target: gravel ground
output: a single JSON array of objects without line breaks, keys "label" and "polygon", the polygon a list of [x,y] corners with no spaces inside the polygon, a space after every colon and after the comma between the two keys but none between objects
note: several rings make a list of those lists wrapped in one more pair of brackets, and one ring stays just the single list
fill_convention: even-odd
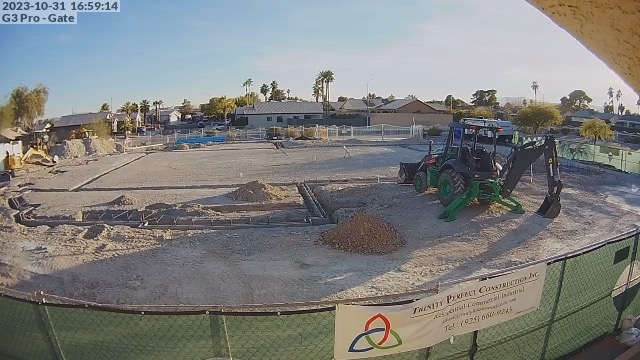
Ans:
[{"label": "gravel ground", "polygon": [[[536,174],[533,183],[523,180],[514,193],[528,212],[523,215],[510,214],[503,207],[474,205],[462,212],[456,221],[449,223],[436,219],[442,209],[434,193],[416,194],[411,186],[384,183],[365,186],[332,185],[324,188],[328,202],[334,204],[332,211],[357,206],[384,219],[400,232],[407,244],[396,252],[385,255],[352,254],[329,248],[319,241],[321,234],[334,226],[237,230],[233,231],[167,231],[109,227],[96,231],[74,226],[27,228],[13,223],[5,203],[0,208],[0,284],[24,291],[43,290],[49,293],[105,303],[154,304],[240,304],[286,302],[347,298],[394,293],[433,286],[440,281],[486,272],[566,252],[627,230],[640,220],[638,193],[639,176],[604,173],[596,177],[563,173],[562,214],[555,220],[542,219],[533,213],[543,200],[546,183],[543,175]],[[143,203],[205,201],[214,202],[236,184],[256,179],[268,182],[300,180],[304,178],[368,177],[378,175],[395,176],[399,161],[419,161],[420,152],[398,147],[352,147],[346,159],[342,148],[307,148],[285,149],[288,156],[275,149],[221,150],[196,150],[155,153],[106,175],[77,192],[30,193],[29,200],[49,207],[82,206],[111,201],[124,193],[135,197]],[[209,185],[229,184],[229,188],[176,190],[171,187],[202,184]],[[28,173],[20,182],[36,182],[39,177],[52,176],[47,170]],[[18,189],[12,187],[0,195],[5,199]],[[138,190],[151,185],[165,190]]]}]

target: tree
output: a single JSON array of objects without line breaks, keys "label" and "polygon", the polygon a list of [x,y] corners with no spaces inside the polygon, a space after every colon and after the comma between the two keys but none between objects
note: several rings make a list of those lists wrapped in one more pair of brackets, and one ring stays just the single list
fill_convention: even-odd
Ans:
[{"label": "tree", "polygon": [[603,105],[603,112],[606,113],[612,113],[614,112],[613,107],[610,103],[606,102]]},{"label": "tree", "polygon": [[252,105],[260,101],[259,95],[254,92],[250,92],[244,96],[239,96],[233,99],[237,107],[241,107],[245,106]]},{"label": "tree", "polygon": [[182,118],[183,121],[185,119],[187,115],[191,115],[193,112],[193,106],[189,100],[188,99],[184,99],[182,104],[181,105],[180,110]]},{"label": "tree", "polygon": [[140,112],[143,114],[143,121],[145,125],[146,123],[147,114],[148,114],[150,110],[150,104],[148,100],[145,99],[140,102],[139,107]]},{"label": "tree", "polygon": [[614,90],[612,87],[609,87],[607,92],[608,98],[609,96],[611,107],[613,108]]},{"label": "tree", "polygon": [[322,99],[322,103],[326,101],[326,96],[324,83],[323,72],[321,71],[317,76],[315,80],[315,85],[313,86],[317,86],[319,88],[320,98]]},{"label": "tree", "polygon": [[250,103],[250,100],[248,96],[251,91],[251,87],[253,83],[253,79],[249,78],[245,80],[242,85],[243,86],[245,87],[245,99],[246,97],[245,103],[248,104]]},{"label": "tree", "polygon": [[636,103],[637,108],[639,113],[640,113],[640,98],[639,98]]},{"label": "tree", "polygon": [[516,115],[513,121],[513,123],[523,128],[536,134],[541,128],[561,125],[563,122],[563,117],[560,111],[554,106],[535,103],[523,108]]},{"label": "tree", "polygon": [[374,93],[370,93],[366,96],[368,97],[364,97],[362,98],[363,100],[370,99],[375,99],[379,97]]},{"label": "tree", "polygon": [[291,99],[290,98],[290,94],[291,90],[289,89],[286,90],[287,96],[287,100]]},{"label": "tree", "polygon": [[526,99],[523,99],[522,104],[525,108],[527,105],[528,104]]},{"label": "tree", "polygon": [[317,81],[316,81],[313,86],[312,89],[312,94],[315,99],[316,102],[319,102],[319,99],[322,95],[322,88],[319,82]]},{"label": "tree", "polygon": [[276,90],[274,94],[272,94],[273,100],[278,101],[282,101],[287,99],[286,94],[284,90],[280,89],[276,89]]},{"label": "tree", "polygon": [[275,100],[275,96],[278,89],[278,83],[274,80],[273,80],[270,85],[271,95],[270,99],[273,100]]},{"label": "tree", "polygon": [[110,109],[109,105],[106,102],[102,104],[99,110],[99,112],[108,112]]},{"label": "tree", "polygon": [[155,118],[157,123],[161,122],[160,121],[160,108],[163,104],[163,101],[161,100],[157,100],[152,103],[155,109]]},{"label": "tree", "polygon": [[539,88],[537,81],[533,81],[531,87],[531,88],[534,92],[534,99],[536,103],[537,101],[537,92]]},{"label": "tree", "polygon": [[330,83],[334,82],[335,80],[334,74],[333,71],[329,70],[325,70],[323,78],[326,85],[325,89],[326,93],[325,101],[330,101],[330,90],[329,92],[330,87]]},{"label": "tree", "polygon": [[219,114],[222,115],[225,120],[227,119],[227,115],[237,107],[235,101],[232,99],[230,99],[225,96],[223,96],[223,97],[215,99],[214,106],[214,111]]},{"label": "tree", "polygon": [[348,98],[344,96],[339,96],[337,100],[339,102],[344,102],[348,100]]},{"label": "tree", "polygon": [[606,124],[603,120],[597,119],[591,119],[584,121],[580,129],[580,136],[587,138],[593,138],[594,146],[597,140],[613,139],[615,137],[614,133],[608,124]]},{"label": "tree", "polygon": [[15,122],[15,117],[13,111],[14,106],[10,102],[3,104],[5,105],[0,105],[0,129],[13,127]]},{"label": "tree", "polygon": [[265,103],[268,99],[267,98],[269,94],[269,87],[267,84],[263,84],[260,88],[260,92],[264,97],[264,99]]},{"label": "tree", "polygon": [[626,108],[621,102],[618,105],[618,114],[621,115],[623,114]]},{"label": "tree", "polygon": [[419,99],[415,96],[416,95],[411,94],[407,95],[405,99],[410,99],[415,100]]},{"label": "tree", "polygon": [[560,107],[563,112],[569,111],[573,112],[581,110],[585,110],[589,108],[589,104],[593,101],[583,90],[574,90],[568,96],[565,96],[560,99]]},{"label": "tree", "polygon": [[628,115],[628,116],[632,115],[631,111],[628,109],[626,109],[624,113],[624,115]]},{"label": "tree", "polygon": [[133,103],[127,101],[121,106],[119,110],[122,112],[124,112],[127,116],[128,118],[134,111],[135,113],[135,107]]},{"label": "tree", "polygon": [[14,124],[26,128],[32,129],[35,125],[35,120],[44,115],[45,105],[48,99],[49,89],[43,85],[39,84],[34,88],[30,90],[25,86],[20,86],[14,89],[11,94],[9,104],[11,104],[14,117]]},{"label": "tree", "polygon": [[618,101],[618,107],[616,108],[620,109],[621,101],[620,103],[621,96],[622,98],[622,93],[620,89],[617,90],[619,91],[617,91],[615,96],[617,103]]},{"label": "tree", "polygon": [[463,100],[455,98],[453,95],[447,95],[447,96],[444,101],[444,104],[447,108],[452,109],[456,109],[468,105]]},{"label": "tree", "polygon": [[476,106],[496,106],[500,104],[497,100],[497,90],[491,89],[489,90],[478,90],[472,95],[472,99],[471,103]]}]

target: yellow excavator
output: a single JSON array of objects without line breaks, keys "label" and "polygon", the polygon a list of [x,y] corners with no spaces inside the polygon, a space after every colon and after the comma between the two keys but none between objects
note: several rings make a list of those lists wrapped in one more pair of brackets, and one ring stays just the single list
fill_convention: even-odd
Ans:
[{"label": "yellow excavator", "polygon": [[49,140],[50,138],[48,129],[40,132],[34,132],[31,134],[31,138],[28,150],[21,156],[13,155],[15,156],[7,156],[6,159],[5,169],[12,171],[22,169],[25,163],[29,162],[29,161],[39,157],[48,163],[38,162],[41,164],[47,166],[51,166],[57,163],[57,156],[53,157],[49,156]]}]

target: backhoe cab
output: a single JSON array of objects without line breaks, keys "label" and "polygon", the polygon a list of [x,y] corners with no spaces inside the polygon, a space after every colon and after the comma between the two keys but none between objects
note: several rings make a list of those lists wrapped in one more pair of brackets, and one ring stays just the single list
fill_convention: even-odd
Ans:
[{"label": "backhoe cab", "polygon": [[[504,167],[496,162],[497,140],[502,130],[498,127],[460,123],[451,123],[449,127],[449,133],[444,147],[441,151],[433,152],[430,144],[429,152],[420,163],[401,163],[397,181],[402,184],[413,183],[415,190],[420,193],[431,187],[437,188],[440,202],[446,209],[438,217],[447,221],[452,221],[457,217],[458,213],[474,200],[487,204],[495,202],[507,207],[514,213],[523,214],[524,210],[521,204],[510,195],[524,173],[534,161],[544,153],[549,190],[542,205],[536,213],[547,218],[554,218],[558,216],[561,207],[559,197],[562,186],[558,176],[557,154],[555,146],[555,139],[551,136],[546,136],[542,142],[532,142],[518,146],[514,146]],[[492,135],[493,148],[489,151],[477,143],[479,133]],[[472,134],[471,143],[466,142],[464,134]]]}]

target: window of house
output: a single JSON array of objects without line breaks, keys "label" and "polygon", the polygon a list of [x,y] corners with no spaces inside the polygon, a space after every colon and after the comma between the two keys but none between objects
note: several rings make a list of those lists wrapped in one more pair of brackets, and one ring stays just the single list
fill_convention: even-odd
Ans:
[{"label": "window of house", "polygon": [[268,116],[267,119],[267,121],[272,121],[272,117]]},{"label": "window of house", "polygon": [[277,122],[280,123],[284,122],[283,121],[283,116],[278,116],[277,118]]},{"label": "window of house", "polygon": [[293,116],[293,119],[299,119],[299,116]]},{"label": "window of house", "polygon": [[312,119],[312,116],[310,115],[304,115],[304,119]]}]

